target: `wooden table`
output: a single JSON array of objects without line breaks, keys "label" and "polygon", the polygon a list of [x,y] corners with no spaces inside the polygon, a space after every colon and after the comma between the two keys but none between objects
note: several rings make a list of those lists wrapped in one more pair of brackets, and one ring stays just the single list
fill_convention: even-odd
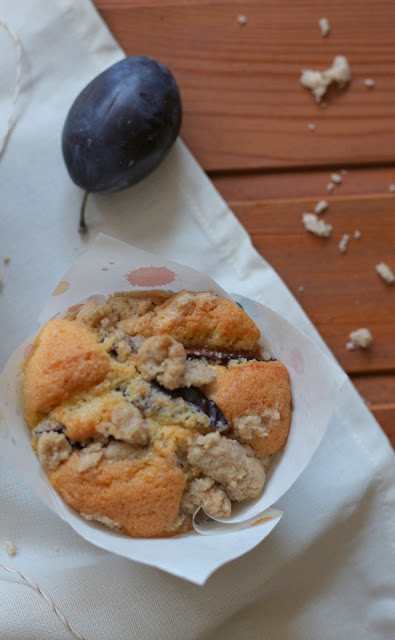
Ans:
[{"label": "wooden table", "polygon": [[[352,380],[395,447],[395,286],[389,286],[376,275],[375,265],[383,260],[395,271],[395,196],[388,188],[395,180],[395,5],[393,0],[333,0],[329,4],[320,0],[263,0],[252,2],[200,0],[95,0],[98,10],[127,55],[146,55],[159,59],[172,70],[180,86],[184,105],[183,139],[250,234],[255,247],[271,263],[295,295]],[[298,81],[303,68],[326,69],[337,54],[346,55],[353,70],[352,84],[344,90],[332,88],[324,99],[328,107],[322,108]],[[323,218],[334,226],[331,239],[321,239],[305,231],[301,223],[302,213],[310,210],[323,197],[330,205]],[[367,326],[375,337],[371,349],[348,351],[345,347],[350,331]],[[329,195],[326,188],[333,171],[347,170],[342,183]],[[331,34],[323,39],[317,21],[325,15],[331,23]],[[348,252],[342,255],[337,246],[344,232],[351,235]],[[362,80],[373,77],[376,87],[368,89]],[[237,19],[241,12],[248,20],[243,26]],[[362,232],[360,240],[353,237],[355,230]]]}]

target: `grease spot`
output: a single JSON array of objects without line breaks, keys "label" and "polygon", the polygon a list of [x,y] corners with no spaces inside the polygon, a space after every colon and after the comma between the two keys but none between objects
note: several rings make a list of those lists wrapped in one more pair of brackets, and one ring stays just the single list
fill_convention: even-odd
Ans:
[{"label": "grease spot", "polygon": [[24,357],[25,359],[29,357],[33,352],[34,346],[33,344],[29,344],[25,347],[24,352]]},{"label": "grease spot", "polygon": [[162,286],[173,282],[175,278],[175,273],[166,267],[152,267],[143,267],[129,272],[125,277],[132,286],[146,286],[144,287]]},{"label": "grease spot", "polygon": [[70,285],[70,283],[66,281],[60,281],[56,287],[52,294],[52,296],[56,296],[60,295],[64,293],[69,289]]},{"label": "grease spot", "polygon": [[78,311],[83,305],[84,304],[77,304],[68,308],[68,312],[70,313],[74,313]]},{"label": "grease spot", "polygon": [[295,372],[300,375],[304,373],[304,361],[303,354],[298,348],[294,348],[291,352],[291,365]]}]

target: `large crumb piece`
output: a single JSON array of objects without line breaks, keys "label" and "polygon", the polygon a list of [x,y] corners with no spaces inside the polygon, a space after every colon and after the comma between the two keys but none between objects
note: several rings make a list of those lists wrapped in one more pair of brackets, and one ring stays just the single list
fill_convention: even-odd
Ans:
[{"label": "large crumb piece", "polygon": [[16,554],[17,550],[17,549],[14,543],[13,542],[8,540],[9,541],[6,541],[4,546],[6,551],[10,556],[14,556]]},{"label": "large crumb piece", "polygon": [[97,466],[103,456],[103,448],[101,443],[97,442],[96,443],[92,443],[87,446],[80,451],[78,462],[78,471],[82,473],[88,470]]},{"label": "large crumb piece", "polygon": [[343,253],[345,253],[347,250],[348,244],[350,237],[347,233],[343,235],[339,243],[339,251]]},{"label": "large crumb piece", "polygon": [[44,470],[51,470],[55,469],[70,456],[72,450],[69,442],[63,433],[57,433],[53,431],[42,433],[39,438],[37,447],[37,451],[40,462]]},{"label": "large crumb piece", "polygon": [[366,328],[361,328],[353,331],[349,334],[350,340],[346,346],[348,350],[353,350],[356,348],[360,348],[365,349],[369,347],[372,343],[373,339],[371,332]]},{"label": "large crumb piece", "polygon": [[146,445],[148,438],[148,427],[143,418],[138,408],[128,402],[124,402],[116,405],[112,410],[110,422],[105,424],[100,430],[105,436],[113,436],[116,440],[120,440],[132,445]]},{"label": "large crumb piece", "polygon": [[223,485],[228,496],[232,500],[239,501],[249,498],[257,497],[262,491],[265,479],[265,472],[250,447],[244,447],[236,441],[221,436],[217,431],[204,436],[199,435],[188,450],[188,459],[189,463],[199,468],[206,475]]},{"label": "large crumb piece", "polygon": [[188,485],[184,493],[181,503],[181,511],[193,514],[198,507],[202,507],[206,512],[215,517],[228,517],[231,512],[231,502],[224,489],[211,478],[204,477],[195,479]]},{"label": "large crumb piece", "polygon": [[342,178],[340,174],[336,173],[332,173],[331,176],[331,181],[336,184],[341,184],[342,182]]},{"label": "large crumb piece", "polygon": [[378,274],[387,284],[392,285],[395,281],[395,276],[391,269],[388,266],[388,265],[382,262],[376,265],[376,270]]},{"label": "large crumb piece", "polygon": [[327,37],[329,34],[331,29],[329,21],[326,17],[323,17],[319,19],[319,25],[322,37]]},{"label": "large crumb piece", "polygon": [[268,429],[280,420],[280,414],[278,410],[274,409],[267,409],[260,415],[246,415],[236,419],[234,421],[233,429],[237,436],[243,441],[247,442],[252,440],[257,437],[268,437],[269,433]]},{"label": "large crumb piece", "polygon": [[182,382],[185,373],[186,353],[183,345],[169,335],[161,335],[148,338],[139,350],[137,356],[137,365],[141,374],[145,380],[151,380],[156,379],[168,389],[175,389],[179,387]]},{"label": "large crumb piece", "polygon": [[301,84],[312,92],[317,102],[321,102],[322,98],[326,93],[328,88],[331,83],[335,82],[342,88],[348,84],[351,80],[351,69],[347,59],[343,56],[335,56],[331,67],[324,71],[317,71],[309,69],[303,70],[300,80]]},{"label": "large crumb piece", "polygon": [[328,202],[325,200],[321,200],[315,205],[314,212],[316,214],[321,214],[327,210],[328,206]]},{"label": "large crumb piece", "polygon": [[332,230],[332,226],[326,223],[322,220],[319,220],[315,214],[311,213],[303,213],[303,224],[306,230],[320,237],[330,237]]}]

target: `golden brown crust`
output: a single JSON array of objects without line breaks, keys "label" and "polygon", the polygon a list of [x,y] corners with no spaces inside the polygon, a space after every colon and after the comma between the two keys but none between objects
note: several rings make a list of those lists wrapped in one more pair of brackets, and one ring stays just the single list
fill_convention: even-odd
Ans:
[{"label": "golden brown crust", "polygon": [[94,467],[82,472],[78,472],[79,453],[77,450],[68,459],[54,470],[48,470],[48,478],[55,489],[68,504],[83,514],[104,516],[121,525],[123,532],[132,537],[162,537],[177,533],[173,527],[179,512],[179,506],[186,482],[182,471],[165,458],[155,455],[142,460],[102,460]]},{"label": "golden brown crust", "polygon": [[23,389],[26,417],[30,427],[35,426],[50,410],[76,391],[88,388],[102,381],[105,377],[109,369],[109,358],[97,342],[95,336],[89,330],[63,319],[53,319],[42,328],[34,344],[34,351],[25,364]]},{"label": "golden brown crust", "polygon": [[259,457],[275,453],[285,445],[289,432],[291,420],[291,391],[288,371],[280,361],[266,362],[252,361],[235,367],[226,368],[221,366],[216,368],[216,381],[205,388],[205,392],[209,395],[225,414],[232,427],[235,427],[239,419],[248,416],[267,416],[269,412],[279,412],[279,418],[267,422],[264,434],[254,436],[247,441]]},{"label": "golden brown crust", "polygon": [[[257,497],[261,491],[265,476],[261,462],[255,459],[277,451],[285,444],[290,424],[291,400],[288,373],[279,362],[246,361],[244,356],[255,357],[259,354],[259,329],[243,310],[230,300],[219,298],[211,292],[180,292],[176,294],[146,291],[134,293],[117,293],[102,302],[91,301],[82,306],[78,305],[63,319],[52,319],[41,331],[25,364],[24,396],[27,419],[34,435],[32,444],[52,485],[67,503],[85,516],[135,537],[171,536],[191,529],[191,509],[204,505],[215,518],[230,512],[231,501]],[[207,413],[206,395],[211,396],[228,419],[231,429],[218,433],[224,426],[216,411]],[[187,493],[188,499],[181,501],[186,487]]]},{"label": "golden brown crust", "polygon": [[151,312],[139,317],[123,321],[122,328],[131,335],[140,334],[147,337],[158,334],[165,334],[170,335],[185,346],[190,347],[198,345],[219,349],[233,349],[251,351],[255,349],[260,335],[259,329],[247,314],[236,304],[231,300],[220,298],[209,292],[202,294],[181,291],[170,298]]}]

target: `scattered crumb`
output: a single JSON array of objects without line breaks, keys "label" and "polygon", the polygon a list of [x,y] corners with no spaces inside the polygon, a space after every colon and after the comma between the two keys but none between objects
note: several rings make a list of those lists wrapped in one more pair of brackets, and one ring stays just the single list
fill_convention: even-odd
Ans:
[{"label": "scattered crumb", "polygon": [[11,259],[9,255],[7,254],[5,254],[3,258],[4,265],[5,264],[9,264]]},{"label": "scattered crumb", "polygon": [[370,88],[374,88],[375,84],[375,81],[371,78],[365,78],[363,82],[366,87]]},{"label": "scattered crumb", "polygon": [[303,70],[300,79],[301,85],[310,90],[315,97],[316,101],[320,103],[330,84],[334,82],[338,84],[341,88],[347,85],[351,80],[351,70],[348,61],[345,57],[340,55],[335,57],[331,67],[324,71],[317,71],[309,69]]},{"label": "scattered crumb", "polygon": [[11,556],[13,556],[16,554],[17,550],[16,546],[15,545],[12,541],[6,541],[5,544],[5,549],[7,553]]},{"label": "scattered crumb", "polygon": [[339,243],[339,248],[340,252],[345,253],[347,250],[348,243],[350,238],[349,234],[344,234],[341,239]]},{"label": "scattered crumb", "polygon": [[390,184],[389,186],[389,190],[391,193],[395,193],[395,184]]},{"label": "scattered crumb", "polygon": [[313,123],[309,123],[308,125],[308,129],[311,131],[315,131],[316,129],[316,125]]},{"label": "scattered crumb", "polygon": [[341,184],[342,182],[342,178],[340,174],[336,173],[332,173],[331,175],[331,179],[333,183],[337,184]]},{"label": "scattered crumb", "polygon": [[316,214],[320,214],[326,211],[328,207],[328,202],[325,200],[320,200],[316,205],[314,209],[314,213]]},{"label": "scattered crumb", "polygon": [[237,16],[237,21],[239,24],[245,26],[243,25],[247,24],[248,20],[246,16],[242,14],[241,14]]},{"label": "scattered crumb", "polygon": [[330,315],[331,316],[328,316],[327,320],[330,322],[332,322],[334,318],[334,317]]},{"label": "scattered crumb", "polygon": [[347,350],[353,350],[356,348],[360,348],[364,349],[368,348],[371,344],[373,339],[370,331],[366,328],[361,328],[353,331],[349,334],[350,340],[346,345]]},{"label": "scattered crumb", "polygon": [[360,239],[361,237],[361,232],[359,230],[355,230],[354,234],[354,238],[356,239]]},{"label": "scattered crumb", "polygon": [[327,190],[329,193],[333,191],[335,187],[335,186],[332,182],[327,184]]},{"label": "scattered crumb", "polygon": [[303,213],[303,224],[306,230],[320,237],[330,237],[332,230],[332,225],[325,223],[322,219],[318,219],[314,213]]},{"label": "scattered crumb", "polygon": [[304,290],[304,286],[302,285],[301,285],[298,287],[298,291],[301,292],[305,291]]},{"label": "scattered crumb", "polygon": [[378,274],[387,284],[392,285],[395,281],[395,276],[391,269],[389,268],[387,264],[386,264],[382,262],[376,265],[376,271]]},{"label": "scattered crumb", "polygon": [[340,173],[343,175],[347,175],[348,171],[345,169],[341,169]]},{"label": "scattered crumb", "polygon": [[327,37],[329,34],[331,29],[330,24],[327,18],[325,17],[324,17],[319,19],[319,25],[321,32],[322,37]]}]

